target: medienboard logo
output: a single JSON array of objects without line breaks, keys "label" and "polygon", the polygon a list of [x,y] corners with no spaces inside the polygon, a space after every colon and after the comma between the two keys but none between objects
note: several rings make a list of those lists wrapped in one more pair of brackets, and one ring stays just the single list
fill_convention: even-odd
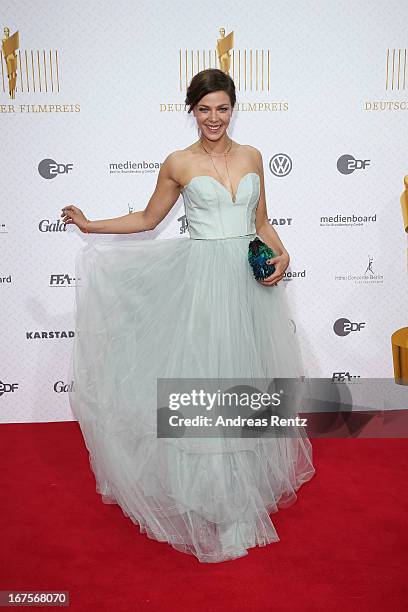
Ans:
[{"label": "medienboard logo", "polygon": [[333,216],[320,216],[320,227],[360,227],[366,224],[376,223],[377,219],[377,213],[370,215],[364,215],[348,214],[346,215],[339,213]]},{"label": "medienboard logo", "polygon": [[148,162],[144,160],[142,161],[133,161],[129,160],[121,162],[109,162],[109,174],[146,174],[155,173],[159,170],[161,166],[161,162],[156,161],[152,161]]},{"label": "medienboard logo", "polygon": [[283,281],[291,281],[297,278],[306,278],[306,270],[304,269],[300,271],[293,270],[287,271],[284,274]]}]

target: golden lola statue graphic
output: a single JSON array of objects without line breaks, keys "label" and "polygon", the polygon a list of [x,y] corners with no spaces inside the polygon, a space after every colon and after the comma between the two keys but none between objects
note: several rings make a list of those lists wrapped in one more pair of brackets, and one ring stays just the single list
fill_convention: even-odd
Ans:
[{"label": "golden lola statue graphic", "polygon": [[[393,359],[394,371],[394,379],[397,384],[408,385],[408,327],[404,327],[394,332],[391,337]],[[408,176],[404,176],[404,183],[405,189],[400,198],[403,220],[404,229],[408,234]],[[408,250],[407,252],[407,266],[408,264]]]},{"label": "golden lola statue graphic", "polygon": [[230,32],[226,38],[225,35],[225,29],[221,27],[220,32],[221,38],[217,39],[217,54],[219,59],[220,69],[229,75],[230,70],[231,58],[229,51],[233,48],[234,42],[233,32]]},{"label": "golden lola statue graphic", "polygon": [[232,77],[238,91],[270,91],[271,87],[270,76],[271,69],[270,50],[256,49],[234,49],[234,31],[227,34],[225,28],[219,28],[220,37],[216,39],[215,48],[195,50],[179,49],[179,90],[184,91],[195,74],[207,68],[219,68]]},{"label": "golden lola statue graphic", "polygon": [[9,27],[4,27],[4,37],[2,40],[2,53],[5,61],[9,88],[8,89],[10,98],[15,100],[15,95],[17,79],[17,72],[18,68],[16,51],[19,47],[19,33],[17,30],[11,37]]},{"label": "golden lola statue graphic", "polygon": [[16,93],[41,94],[60,93],[59,76],[59,62],[57,50],[33,49],[20,49],[19,30],[11,36],[9,27],[4,27],[0,56],[2,82],[1,80],[2,92],[15,101]]}]

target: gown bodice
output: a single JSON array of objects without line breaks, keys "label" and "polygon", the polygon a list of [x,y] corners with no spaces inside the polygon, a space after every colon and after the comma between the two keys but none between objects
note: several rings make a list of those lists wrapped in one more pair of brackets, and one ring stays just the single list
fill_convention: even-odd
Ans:
[{"label": "gown bodice", "polygon": [[190,238],[197,239],[215,239],[254,235],[256,233],[255,216],[260,194],[260,178],[256,172],[248,172],[240,179],[237,189],[235,203],[228,189],[212,176],[200,175],[193,177],[181,191],[183,197]]}]

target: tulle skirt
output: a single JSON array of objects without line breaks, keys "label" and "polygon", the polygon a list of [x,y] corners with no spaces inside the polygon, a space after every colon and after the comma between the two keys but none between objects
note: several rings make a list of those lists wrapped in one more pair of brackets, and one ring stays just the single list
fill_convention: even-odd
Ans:
[{"label": "tulle skirt", "polygon": [[283,284],[267,288],[255,280],[247,260],[249,237],[206,240],[180,238],[160,240],[132,239],[99,242],[90,237],[87,245],[79,251],[76,261],[76,286],[75,337],[70,368],[74,385],[70,395],[71,408],[80,425],[96,482],[96,489],[105,503],[118,503],[124,512],[149,538],[168,543],[179,551],[195,555],[200,562],[219,562],[244,556],[248,548],[266,545],[279,539],[269,514],[294,503],[298,488],[314,475],[311,444],[301,427],[296,437],[206,438],[161,438],[157,436],[157,378],[177,379],[298,377],[303,374],[299,348],[292,326]]}]

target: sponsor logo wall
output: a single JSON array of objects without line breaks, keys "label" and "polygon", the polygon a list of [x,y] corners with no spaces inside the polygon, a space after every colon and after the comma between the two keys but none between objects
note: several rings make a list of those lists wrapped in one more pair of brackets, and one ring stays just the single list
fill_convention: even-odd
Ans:
[{"label": "sponsor logo wall", "polygon": [[[399,199],[408,165],[406,138],[408,99],[407,35],[397,7],[370,2],[352,6],[353,18],[334,0],[324,3],[324,16],[315,12],[313,3],[255,3],[250,20],[246,1],[225,2],[215,16],[203,20],[201,4],[120,1],[121,9],[108,3],[68,3],[59,16],[53,3],[45,0],[40,8],[8,3],[3,7],[0,94],[0,116],[2,139],[0,230],[0,291],[1,313],[0,388],[0,422],[72,420],[67,392],[74,383],[68,373],[74,331],[75,255],[88,241],[129,239],[84,234],[60,221],[61,207],[73,202],[91,219],[112,217],[143,209],[152,195],[162,160],[173,150],[185,148],[197,139],[197,129],[184,104],[186,86],[194,74],[203,68],[218,67],[217,48],[221,39],[229,54],[229,69],[237,87],[237,101],[229,133],[234,140],[257,147],[263,153],[268,217],[292,256],[284,281],[292,327],[300,342],[306,375],[357,386],[362,378],[393,378],[391,333],[408,322],[406,242],[402,227]],[[188,227],[182,196],[157,229],[134,236],[135,240],[187,237]]]}]

